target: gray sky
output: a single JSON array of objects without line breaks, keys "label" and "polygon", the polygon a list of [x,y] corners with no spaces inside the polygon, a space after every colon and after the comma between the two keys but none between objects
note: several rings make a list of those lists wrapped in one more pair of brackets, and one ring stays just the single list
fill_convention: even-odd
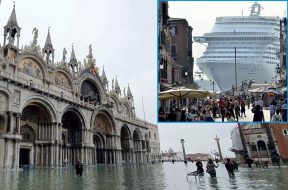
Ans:
[{"label": "gray sky", "polygon": [[210,153],[215,150],[218,152],[216,141],[214,139],[217,135],[220,139],[220,143],[222,154],[225,158],[226,156],[230,157],[234,157],[234,153],[229,150],[232,146],[231,135],[230,131],[238,124],[228,123],[216,123],[218,124],[212,123],[209,124],[205,123],[200,123],[188,124],[184,123],[182,124],[159,124],[159,133],[161,141],[161,151],[167,151],[171,147],[175,151],[182,151],[182,147],[180,141],[183,138],[185,141],[185,147],[186,153]]},{"label": "gray sky", "polygon": [[[67,59],[70,60],[71,48],[73,42],[76,58],[82,62],[88,53],[88,47],[91,42],[93,51],[96,60],[96,64],[102,72],[102,65],[104,65],[107,77],[110,82],[108,87],[111,87],[111,80],[117,75],[118,80],[121,90],[129,83],[134,98],[137,115],[143,118],[142,97],[143,96],[146,114],[146,119],[155,123],[156,121],[156,83],[157,79],[156,74],[156,13],[157,15],[156,2],[153,0],[146,0],[145,3],[133,0],[120,0],[122,1],[108,0],[103,1],[96,0],[16,0],[16,13],[19,27],[21,27],[20,48],[22,44],[28,44],[32,39],[32,31],[35,26],[39,29],[39,35],[38,42],[43,48],[46,38],[48,27],[50,27],[52,42],[55,49],[55,60],[60,62],[64,46],[68,50]],[[2,0],[0,7],[0,43],[3,44],[3,28],[6,24],[13,8],[13,0]]]},{"label": "gray sky", "polygon": [[[189,25],[193,27],[193,36],[200,36],[211,31],[215,23],[216,17],[225,16],[241,16],[243,9],[243,16],[249,16],[250,12],[250,8],[254,2],[250,1],[238,2],[240,1],[232,2],[226,2],[228,1],[220,2],[201,2],[197,1],[191,2],[184,1],[180,2],[173,2],[169,2],[169,17],[184,18],[188,21]],[[277,16],[282,17],[286,14],[287,6],[287,2],[283,1],[263,2],[259,1],[259,4],[265,9],[261,11],[261,16]],[[205,49],[205,46],[197,43],[193,43],[193,55],[195,59],[200,57]]]}]

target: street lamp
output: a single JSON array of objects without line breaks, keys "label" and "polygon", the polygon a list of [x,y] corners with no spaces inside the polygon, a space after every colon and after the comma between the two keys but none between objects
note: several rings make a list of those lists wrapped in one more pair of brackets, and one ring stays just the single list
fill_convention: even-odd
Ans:
[{"label": "street lamp", "polygon": [[281,68],[278,63],[276,69],[277,77],[277,79],[280,83],[281,79]]},{"label": "street lamp", "polygon": [[213,80],[210,80],[210,81],[212,85],[213,91],[214,93],[214,87],[216,83],[215,79],[213,77]]},{"label": "street lamp", "polygon": [[222,152],[221,153],[220,142],[219,143],[220,139],[216,134],[215,140],[217,143],[218,150],[219,154],[220,161],[223,161]]},{"label": "street lamp", "polygon": [[185,165],[187,163],[186,156],[185,149],[184,145],[185,141],[184,139],[181,139],[180,142],[182,145],[183,154],[184,160]]}]

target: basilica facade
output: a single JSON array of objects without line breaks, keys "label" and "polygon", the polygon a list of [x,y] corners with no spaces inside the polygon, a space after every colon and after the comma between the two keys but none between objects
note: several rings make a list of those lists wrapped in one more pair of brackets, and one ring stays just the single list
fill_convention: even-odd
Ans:
[{"label": "basilica facade", "polygon": [[21,29],[17,24],[15,5],[4,29],[4,40],[0,50],[0,168],[17,168],[22,165],[28,165],[36,167],[61,167],[63,163],[73,164],[78,160],[89,166],[100,164],[139,163],[154,161],[160,159],[160,148],[158,130],[156,125],[136,118],[132,94],[129,86],[121,90],[116,77],[112,82],[110,87],[103,67],[101,74],[96,64],[91,45],[90,44],[85,62],[77,61],[73,47],[69,58],[66,58],[67,51],[64,47],[62,60],[57,63],[54,59],[54,50],[49,29],[45,44],[42,49],[38,43],[38,28],[33,28],[33,38],[31,43],[20,48],[19,43]]}]

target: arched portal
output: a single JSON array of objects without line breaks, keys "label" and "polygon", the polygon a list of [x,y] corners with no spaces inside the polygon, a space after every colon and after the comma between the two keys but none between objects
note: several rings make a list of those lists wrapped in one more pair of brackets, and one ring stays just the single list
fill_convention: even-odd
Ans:
[{"label": "arched portal", "polygon": [[132,160],[131,154],[130,141],[131,135],[129,129],[125,124],[124,126],[122,126],[120,133],[121,146],[122,152],[122,162],[131,162]]},{"label": "arched portal", "polygon": [[20,133],[22,136],[22,141],[20,142],[19,159],[19,165],[28,165],[33,164],[38,165],[45,166],[51,165],[51,159],[45,155],[51,154],[50,145],[47,144],[35,143],[37,139],[40,142],[48,141],[53,139],[53,133],[52,129],[53,125],[52,118],[51,119],[52,114],[48,111],[49,109],[44,105],[38,102],[31,102],[25,106],[22,111],[22,115],[20,121],[16,121],[16,123],[20,122],[19,127],[20,125]]},{"label": "arched portal", "polygon": [[92,159],[92,164],[95,165],[101,163],[105,163],[105,150],[104,152],[105,143],[103,135],[100,134],[100,133],[96,133],[93,135],[93,139],[94,149]]},{"label": "arched portal", "polygon": [[101,100],[99,89],[97,87],[92,81],[88,80],[84,80],[81,85],[81,100],[92,103],[96,104],[100,104]]},{"label": "arched portal", "polygon": [[[108,163],[112,164],[116,162],[115,154],[116,156],[115,138],[114,134],[115,132],[115,128],[113,124],[112,120],[109,114],[103,111],[101,111],[96,115],[94,125],[93,127],[94,133],[100,135],[102,138],[102,142],[106,142],[104,143],[100,143],[104,146],[96,147],[100,142],[100,138],[96,138],[96,140],[98,139],[95,144],[96,153],[100,153],[102,156],[97,155],[97,163]],[[95,153],[93,159],[94,161],[95,159]]]},{"label": "arched portal", "polygon": [[62,148],[62,152],[61,161],[66,163],[67,162],[71,164],[74,164],[77,160],[81,160],[82,161],[83,154],[81,152],[81,145],[83,141],[84,135],[84,131],[81,129],[85,128],[85,125],[84,120],[82,116],[78,110],[74,108],[68,108],[64,113],[61,119],[62,127]]},{"label": "arched portal", "polygon": [[143,161],[142,156],[142,145],[143,147],[142,142],[142,136],[139,130],[140,129],[136,129],[135,131],[134,129],[133,136],[134,151],[135,155],[135,162],[138,163],[142,162]]}]

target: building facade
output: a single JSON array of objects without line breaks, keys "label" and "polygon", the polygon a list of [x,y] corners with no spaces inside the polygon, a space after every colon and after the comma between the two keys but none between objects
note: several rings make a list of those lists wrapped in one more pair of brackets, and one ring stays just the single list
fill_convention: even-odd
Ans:
[{"label": "building facade", "polygon": [[158,2],[160,3],[159,8],[159,16],[158,21],[159,29],[158,33],[159,39],[158,37],[159,47],[159,83],[160,87],[159,90],[162,91],[169,89],[176,81],[182,81],[182,76],[181,74],[182,70],[182,66],[178,64],[174,61],[174,59],[171,54],[171,43],[172,37],[171,28],[169,22],[170,16],[169,18],[168,9],[169,7],[168,2]]},{"label": "building facade", "polygon": [[282,161],[283,162],[288,163],[288,129],[288,125],[286,124],[270,124],[271,128],[273,132],[273,136],[277,144],[277,146],[279,150],[279,154]]},{"label": "building facade", "polygon": [[186,19],[180,18],[171,18],[169,19],[169,23],[171,34],[171,55],[175,62],[182,67],[181,75],[182,79],[182,84],[186,84],[188,86],[193,83],[193,72],[194,60],[192,52],[192,33],[193,29],[189,24]]},{"label": "building facade", "polygon": [[[54,59],[54,50],[49,29],[44,47],[41,49],[38,43],[38,28],[33,28],[33,41],[29,44],[19,49],[19,41],[21,29],[17,24],[15,5],[4,31],[4,41],[0,49],[0,168],[17,168],[21,165],[29,165],[43,167],[58,167],[65,163],[73,164],[80,159],[84,165],[111,164],[130,162],[134,163],[147,162],[146,157],[150,157],[151,147],[153,147],[153,156],[160,157],[160,148],[158,130],[156,125],[148,124],[143,120],[136,118],[132,94],[129,86],[121,92],[117,79],[112,80],[111,89],[103,67],[101,76],[95,60],[91,45],[86,60],[82,63],[76,59],[74,48],[72,46],[70,60],[66,60],[67,51],[64,47],[62,60],[56,63]],[[149,138],[150,133],[157,137],[154,139]]]},{"label": "building facade", "polygon": [[288,161],[288,152],[287,148],[288,144],[288,129],[287,124],[239,124],[239,126],[234,128],[231,133],[231,137],[233,146],[232,145],[231,151],[235,153],[236,157],[237,158],[244,162],[247,157],[259,162],[277,163],[279,159],[279,161],[284,163]]}]

